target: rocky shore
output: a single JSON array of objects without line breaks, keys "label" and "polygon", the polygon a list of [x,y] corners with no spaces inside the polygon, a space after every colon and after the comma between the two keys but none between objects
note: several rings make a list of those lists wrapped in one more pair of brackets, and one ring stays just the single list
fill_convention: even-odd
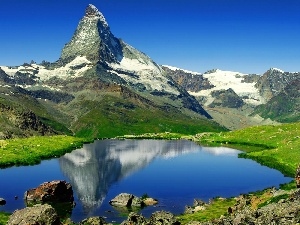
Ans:
[{"label": "rocky shore", "polygon": [[[300,224],[300,165],[296,171],[294,187],[289,189],[271,189],[265,190],[261,193],[242,195],[234,199],[235,204],[229,207],[226,213],[220,217],[212,220],[203,222],[193,221],[193,217],[188,221],[182,221],[180,216],[176,216],[169,212],[161,211],[154,212],[149,219],[135,212],[131,212],[126,220],[121,223],[121,225],[177,225],[181,224],[196,225],[243,225],[241,224],[262,225],[276,224],[285,225],[295,225]],[[64,181],[45,182],[38,187],[25,192],[25,199],[31,203],[32,207],[26,207],[25,209],[17,210],[11,215],[7,224],[12,225],[22,224],[31,225],[75,225],[75,223],[68,219],[62,221],[58,211],[50,205],[54,201],[73,203],[73,193],[71,185]],[[110,204],[121,207],[128,207],[132,206],[141,207],[148,205],[156,204],[158,201],[147,196],[140,198],[130,194],[122,193],[110,201]],[[213,203],[206,203],[200,200],[195,200],[193,206],[187,206],[184,214],[195,214],[201,211],[205,211]],[[76,224],[80,225],[97,225],[108,224],[103,217],[91,217]]]}]

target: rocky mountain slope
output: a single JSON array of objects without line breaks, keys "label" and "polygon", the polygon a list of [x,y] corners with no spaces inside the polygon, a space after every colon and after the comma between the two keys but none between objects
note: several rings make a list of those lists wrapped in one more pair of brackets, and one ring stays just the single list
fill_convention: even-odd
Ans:
[{"label": "rocky mountain slope", "polygon": [[202,104],[204,108],[216,121],[230,129],[237,129],[252,125],[276,123],[279,122],[291,122],[299,120],[299,73],[293,73],[285,72],[276,68],[272,68],[266,72],[262,76],[255,74],[243,74],[238,72],[224,71],[216,69],[208,71],[203,74],[197,72],[193,72],[169,66],[161,67],[179,84],[181,85]]},{"label": "rocky mountain slope", "polygon": [[[61,56],[57,61],[52,63],[44,61],[40,64],[32,62],[17,66],[0,66],[0,83],[2,88],[6,90],[0,93],[0,100],[11,107],[26,113],[31,112],[35,115],[55,132],[72,132],[78,135],[92,137],[110,137],[127,133],[132,134],[144,132],[160,132],[164,131],[181,132],[193,132],[223,130],[217,123],[211,120],[211,116],[206,112],[195,98],[191,95],[161,68],[146,55],[113,35],[102,13],[94,5],[89,5],[74,34],[69,43],[66,44],[62,50]],[[21,130],[15,125],[13,130],[18,130],[18,136],[26,136],[32,134]],[[23,98],[30,99],[32,103],[22,106]],[[10,119],[8,114],[3,115],[2,123]],[[14,105],[11,98],[20,104]],[[8,137],[5,133],[2,137]],[[23,97],[18,96],[21,92]]]}]

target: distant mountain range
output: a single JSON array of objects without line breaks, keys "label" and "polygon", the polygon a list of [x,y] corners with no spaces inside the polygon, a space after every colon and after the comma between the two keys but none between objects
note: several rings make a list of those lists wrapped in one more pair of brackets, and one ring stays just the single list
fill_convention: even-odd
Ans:
[{"label": "distant mountain range", "polygon": [[[242,116],[248,120],[250,114],[283,122],[299,120],[299,73],[289,73],[274,69],[268,70],[263,76],[218,70],[212,70],[202,74],[167,66],[159,66],[146,55],[113,35],[102,13],[94,5],[89,5],[72,38],[62,49],[61,57],[54,63],[43,61],[40,65],[33,62],[17,66],[0,66],[0,138],[8,138],[35,135],[48,135],[61,133],[96,138],[128,134],[136,134],[148,132],[168,132],[191,133],[226,130],[225,126],[231,129],[242,127],[242,125],[229,126],[224,118],[222,111],[228,113],[238,110],[247,108],[247,113]],[[275,111],[280,107],[274,107],[280,103],[284,105],[284,115]],[[264,119],[252,122],[255,124],[261,123]],[[246,121],[245,126],[251,124]],[[266,104],[263,108],[259,107]]]},{"label": "distant mountain range", "polygon": [[190,94],[196,98],[206,111],[210,113],[216,121],[230,129],[235,129],[253,125],[276,122],[294,122],[300,120],[300,87],[299,83],[300,79],[300,72],[285,72],[276,68],[271,68],[262,75],[252,74],[243,74],[238,72],[226,71],[215,69],[208,71],[203,74],[165,65],[161,67],[180,85],[187,90]]}]

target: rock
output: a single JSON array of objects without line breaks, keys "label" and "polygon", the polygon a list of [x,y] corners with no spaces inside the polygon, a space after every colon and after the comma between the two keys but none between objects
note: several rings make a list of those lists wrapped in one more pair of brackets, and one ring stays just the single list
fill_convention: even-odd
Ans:
[{"label": "rock", "polygon": [[204,206],[207,204],[205,202],[200,199],[194,199],[193,206],[195,207],[200,206]]},{"label": "rock", "polygon": [[92,225],[105,225],[107,224],[105,220],[101,217],[91,217],[86,219],[85,219],[80,222],[79,225],[87,225],[85,224]]},{"label": "rock", "polygon": [[54,208],[49,205],[45,204],[46,205],[36,205],[32,207],[28,207],[24,209],[18,210],[15,211],[9,218],[7,225],[59,225],[60,221],[58,216]]},{"label": "rock", "polygon": [[179,225],[180,223],[180,222],[176,220],[175,216],[169,212],[161,211],[157,211],[152,214],[149,221],[149,224],[154,225]]},{"label": "rock", "polygon": [[297,187],[298,188],[300,188],[300,165],[299,163],[297,170],[296,169],[295,179]]},{"label": "rock", "polygon": [[185,209],[184,213],[187,214],[192,214],[196,212],[205,210],[206,209],[206,205],[208,205],[203,201],[199,199],[194,199],[193,206],[186,206]]},{"label": "rock", "polygon": [[131,194],[125,193],[121,193],[110,201],[109,203],[114,206],[125,207],[129,207],[133,206],[138,207],[143,207],[144,205],[143,201],[139,198]]},{"label": "rock", "polygon": [[50,182],[46,182],[40,185],[39,187],[31,189],[25,192],[25,193],[24,197],[26,201],[33,202],[43,202],[41,203],[50,202],[71,202],[74,200],[73,196],[73,192],[71,184],[66,182],[67,181],[54,181]]},{"label": "rock", "polygon": [[143,202],[145,206],[151,206],[157,204],[158,204],[158,200],[157,200],[153,198],[147,197],[149,198],[142,199]]},{"label": "rock", "polygon": [[146,225],[147,223],[146,218],[141,215],[138,214],[134,212],[131,212],[128,217],[128,219],[122,222],[121,225]]},{"label": "rock", "polygon": [[0,198],[0,205],[5,205],[6,204],[6,200],[2,198]]}]

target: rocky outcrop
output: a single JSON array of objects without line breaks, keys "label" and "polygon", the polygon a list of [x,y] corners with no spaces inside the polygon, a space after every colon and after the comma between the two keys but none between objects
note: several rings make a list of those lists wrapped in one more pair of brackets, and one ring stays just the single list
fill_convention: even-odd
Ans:
[{"label": "rocky outcrop", "polygon": [[66,182],[67,181],[54,181],[50,182],[46,182],[40,185],[39,187],[31,189],[25,192],[25,193],[24,197],[26,201],[31,203],[39,202],[43,203],[48,202],[73,202],[74,198],[73,197],[73,192],[71,184]]},{"label": "rocky outcrop", "polygon": [[0,205],[5,205],[6,204],[6,200],[4,198],[0,198]]},{"label": "rocky outcrop", "polygon": [[207,205],[205,202],[199,199],[194,199],[193,206],[186,206],[185,208],[185,212],[183,213],[188,214],[192,214],[196,212],[205,210]]},{"label": "rocky outcrop", "polygon": [[298,188],[300,188],[300,165],[299,163],[297,170],[296,169],[295,179],[297,187]]},{"label": "rocky outcrop", "polygon": [[141,215],[134,212],[131,212],[128,217],[127,220],[124,221],[120,224],[123,225],[146,225],[147,223],[147,222],[146,218]]},{"label": "rocky outcrop", "polygon": [[144,205],[143,201],[139,198],[131,194],[125,193],[121,193],[110,201],[109,203],[114,206],[121,207],[133,207],[131,206],[138,207],[143,207]]},{"label": "rocky outcrop", "polygon": [[99,217],[92,217],[85,219],[80,222],[79,225],[88,225],[86,224],[91,225],[106,225],[109,223],[105,223],[107,222],[103,219],[105,218]]},{"label": "rocky outcrop", "polygon": [[58,225],[60,224],[60,220],[55,210],[52,206],[46,204],[44,205],[36,205],[32,207],[28,207],[24,209],[18,210],[15,211],[9,218],[7,225]]},{"label": "rocky outcrop", "polygon": [[165,66],[162,66],[162,68],[168,75],[172,77],[172,79],[186,90],[192,92],[198,92],[198,91],[210,89],[214,87],[215,86],[211,84],[207,78],[204,78],[202,74],[198,74],[196,75],[190,72],[185,71],[180,69],[173,69],[173,70]]},{"label": "rocky outcrop", "polygon": [[145,206],[149,206],[158,204],[158,200],[153,198],[148,197],[143,199],[142,200]]},{"label": "rocky outcrop", "polygon": [[257,106],[255,109],[253,114],[258,114],[264,118],[269,118],[281,122],[295,122],[299,121],[300,117],[300,76],[296,79],[287,84],[285,88],[275,96],[270,99],[266,104]]},{"label": "rocky outcrop", "polygon": [[120,207],[141,207],[154,205],[158,203],[158,200],[153,198],[147,197],[143,198],[145,197],[140,198],[131,194],[125,193],[121,193],[110,201],[109,203],[113,206]]},{"label": "rocky outcrop", "polygon": [[244,104],[244,103],[241,97],[240,97],[233,91],[234,90],[230,88],[226,90],[217,90],[212,92],[211,95],[211,96],[215,98],[213,102],[208,106],[210,107],[220,107],[235,108],[239,108],[243,106]]},{"label": "rocky outcrop", "polygon": [[290,82],[300,77],[300,73],[293,73],[285,72],[275,68],[271,68],[261,76],[256,85],[260,93],[265,99],[269,100],[273,97],[280,93]]},{"label": "rocky outcrop", "polygon": [[157,211],[152,214],[149,220],[149,225],[179,225],[180,223],[172,213],[164,211]]},{"label": "rocky outcrop", "polygon": [[179,225],[180,223],[173,214],[165,211],[156,211],[158,212],[154,212],[148,220],[144,217],[143,216],[136,213],[130,213],[127,220],[124,221],[120,224],[123,225]]}]

